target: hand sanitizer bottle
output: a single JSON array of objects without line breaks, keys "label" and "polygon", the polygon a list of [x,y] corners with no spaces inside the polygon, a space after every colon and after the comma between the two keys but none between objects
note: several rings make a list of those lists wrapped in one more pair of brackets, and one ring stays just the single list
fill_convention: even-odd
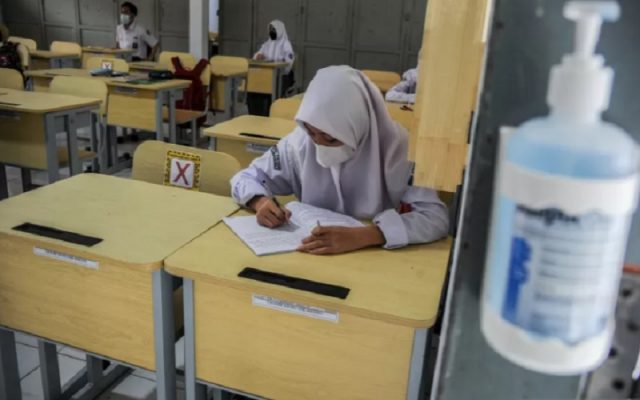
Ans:
[{"label": "hand sanitizer bottle", "polygon": [[488,342],[497,352],[518,365],[544,373],[560,375],[577,374],[596,368],[607,356],[614,327],[614,310],[631,218],[637,204],[639,161],[638,145],[621,128],[601,120],[601,114],[608,106],[614,71],[605,66],[603,57],[594,53],[602,20],[615,21],[619,15],[618,3],[610,1],[572,1],[565,5],[564,16],[577,23],[574,53],[565,55],[561,64],[552,68],[547,99],[551,111],[550,115],[525,122],[513,134],[504,147],[504,159],[499,161],[497,182],[481,306],[481,328]]}]

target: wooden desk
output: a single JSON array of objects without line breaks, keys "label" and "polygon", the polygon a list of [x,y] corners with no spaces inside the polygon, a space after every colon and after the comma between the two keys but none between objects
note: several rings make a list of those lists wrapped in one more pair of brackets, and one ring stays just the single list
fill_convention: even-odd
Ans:
[{"label": "wooden desk", "polygon": [[45,50],[34,50],[30,51],[31,63],[30,69],[33,70],[55,68],[62,68],[64,60],[73,60],[75,64],[80,60],[80,56],[76,53],[56,52]]},{"label": "wooden desk", "polygon": [[[156,370],[158,386],[158,399],[176,399],[172,278],[162,269],[162,260],[238,208],[231,199],[214,195],[99,174],[82,174],[0,202],[0,325],[6,329],[20,331],[81,349],[89,353],[149,370]],[[62,240],[16,231],[11,228],[27,222],[103,239],[90,247]],[[2,352],[10,350],[10,341],[2,341]],[[0,370],[5,372],[11,369],[6,363]]]},{"label": "wooden desk", "polygon": [[273,102],[281,96],[281,84],[283,72],[289,65],[287,62],[269,62],[265,61],[249,60],[249,69],[247,83],[247,92],[270,94]]},{"label": "wooden desk", "polygon": [[[60,165],[69,165],[71,175],[81,172],[80,155],[77,142],[77,132],[80,127],[92,126],[92,111],[99,108],[100,100],[48,93],[39,93],[6,89],[0,89],[0,164],[12,165],[23,168],[47,170],[49,183],[58,180]],[[59,151],[56,140],[57,132],[66,132],[68,149]],[[0,198],[6,197],[6,193],[0,192]],[[83,159],[90,154],[83,152]],[[0,187],[0,191],[7,189]],[[4,170],[0,174],[4,175]]]},{"label": "wooden desk", "polygon": [[82,49],[82,66],[86,65],[86,61],[90,58],[94,57],[111,58],[121,58],[130,61],[134,52],[134,49],[123,49],[111,48],[95,46],[83,46]]},{"label": "wooden desk", "polygon": [[413,109],[414,105],[410,104],[409,105],[405,104],[389,102],[385,102],[388,111],[392,119],[399,123],[410,133],[412,129],[413,120],[415,115]]},{"label": "wooden desk", "polygon": [[[203,130],[203,134],[215,139],[215,150],[229,154],[235,157],[240,163],[243,168],[249,165],[252,161],[278,142],[282,138],[293,131],[297,126],[294,121],[283,119],[248,115],[244,115],[222,123],[210,127]],[[268,136],[261,138],[241,135],[241,133],[247,133]]]},{"label": "wooden desk", "polygon": [[[195,378],[217,385],[267,398],[282,399],[417,399],[429,329],[436,320],[445,278],[451,244],[450,240],[395,250],[369,249],[338,256],[317,256],[295,253],[257,257],[222,222],[166,259],[164,268],[170,273],[185,278],[185,381],[188,393],[195,391]],[[349,288],[350,292],[345,300],[238,277],[246,266],[270,272]]]},{"label": "wooden desk", "polygon": [[145,79],[145,76],[135,76],[111,78],[107,77],[92,77],[89,70],[69,68],[62,69],[30,71],[26,72],[26,76],[32,77],[34,91],[48,91],[51,80],[56,76],[71,76],[90,77],[94,79],[102,79],[107,83],[109,91],[107,110],[107,121],[108,125],[156,132],[156,140],[164,140],[163,113],[163,107],[167,106],[169,114],[169,135],[171,143],[176,143],[176,102],[182,98],[184,89],[190,86],[190,81],[174,79],[159,81],[147,84],[131,84],[126,81],[133,78]]},{"label": "wooden desk", "polygon": [[235,118],[236,114],[236,105],[240,81],[247,79],[248,73],[246,69],[241,69],[230,67],[222,68],[212,69],[211,90],[210,101],[212,109],[224,112],[224,118],[227,119]]},{"label": "wooden desk", "polygon": [[162,67],[159,63],[151,61],[137,61],[135,62],[131,62],[127,63],[129,64],[130,71],[135,72],[147,72],[162,69]]}]

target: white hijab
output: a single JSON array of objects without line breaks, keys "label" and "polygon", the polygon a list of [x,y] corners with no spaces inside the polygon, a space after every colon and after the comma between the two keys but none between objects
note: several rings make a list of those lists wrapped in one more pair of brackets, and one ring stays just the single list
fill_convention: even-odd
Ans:
[{"label": "white hijab", "polygon": [[332,66],[318,71],[310,83],[296,117],[299,127],[306,131],[302,122],[310,124],[344,143],[355,151],[351,159],[335,167],[323,168],[317,163],[315,145],[309,136],[305,134],[304,152],[305,156],[300,169],[300,181],[312,186],[317,182],[319,187],[329,171],[337,193],[334,205],[325,203],[335,196],[329,193],[319,193],[312,188],[302,191],[301,201],[313,204],[320,202],[340,212],[361,218],[372,218],[384,210],[397,207],[408,187],[412,166],[407,158],[408,138],[407,131],[390,118],[379,89],[364,75],[359,71],[347,66]]},{"label": "white hijab", "polygon": [[277,35],[275,40],[268,39],[260,48],[259,53],[261,53],[265,56],[266,60],[273,61],[285,61],[292,64],[294,55],[292,46],[289,40],[284,23],[279,20],[274,20],[268,25],[274,27]]}]

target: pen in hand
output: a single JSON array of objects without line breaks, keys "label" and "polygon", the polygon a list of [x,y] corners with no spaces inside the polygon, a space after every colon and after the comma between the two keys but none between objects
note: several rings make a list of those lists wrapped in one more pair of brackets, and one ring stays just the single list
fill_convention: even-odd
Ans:
[{"label": "pen in hand", "polygon": [[284,223],[289,223],[289,217],[287,212],[288,211],[284,209],[279,202],[276,197],[273,197],[272,199],[276,206],[281,209],[284,215]]}]

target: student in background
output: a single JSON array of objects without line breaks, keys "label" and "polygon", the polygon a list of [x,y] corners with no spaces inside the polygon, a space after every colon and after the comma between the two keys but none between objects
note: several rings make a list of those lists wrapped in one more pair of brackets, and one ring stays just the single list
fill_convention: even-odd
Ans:
[{"label": "student in background", "polygon": [[418,68],[414,68],[406,71],[402,77],[402,81],[393,86],[385,95],[385,100],[390,102],[405,103],[415,103],[416,90],[418,74]]},{"label": "student in background", "polygon": [[[291,42],[289,41],[285,26],[283,22],[279,20],[272,20],[268,27],[268,31],[269,39],[263,43],[258,51],[252,59],[260,61],[274,61],[285,62],[289,64],[282,77],[280,96],[284,96],[286,92],[295,82],[293,67],[295,56]],[[271,99],[270,95],[262,94],[250,94],[248,99],[249,113],[256,115],[268,115]]]},{"label": "student in background", "polygon": [[373,219],[374,225],[358,228],[324,226],[315,228],[310,236],[302,242],[298,250],[314,254],[331,254],[344,253],[366,247],[379,246],[390,249],[414,243],[425,243],[445,237],[448,231],[448,211],[434,190],[410,186],[413,164],[407,160],[408,136],[406,130],[390,118],[379,90],[359,71],[347,66],[334,66],[319,70],[309,86],[296,117],[298,127],[247,168],[234,176],[231,181],[233,199],[240,204],[255,211],[259,224],[272,228],[285,224],[290,214],[273,200],[273,196],[294,194],[302,202],[363,219]]},{"label": "student in background", "polygon": [[139,24],[136,20],[138,14],[138,10],[136,6],[129,2],[124,2],[121,7],[120,20],[121,24],[117,26],[116,33],[116,48],[131,49],[135,50],[132,57],[133,61],[150,60],[155,60],[158,49],[158,39],[151,34],[149,30]]}]

